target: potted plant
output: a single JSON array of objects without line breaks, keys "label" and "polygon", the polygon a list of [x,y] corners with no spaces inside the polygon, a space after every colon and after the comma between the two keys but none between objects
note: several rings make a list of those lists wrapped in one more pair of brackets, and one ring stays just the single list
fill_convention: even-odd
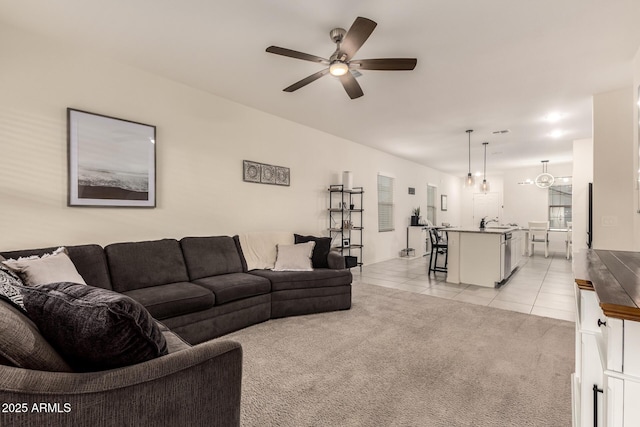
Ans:
[{"label": "potted plant", "polygon": [[413,209],[413,214],[411,217],[411,226],[417,226],[419,225],[420,213],[420,208],[419,206]]}]

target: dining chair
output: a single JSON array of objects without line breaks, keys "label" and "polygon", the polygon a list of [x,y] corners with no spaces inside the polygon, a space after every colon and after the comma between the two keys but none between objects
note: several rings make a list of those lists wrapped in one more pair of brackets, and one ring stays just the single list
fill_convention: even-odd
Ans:
[{"label": "dining chair", "polygon": [[571,257],[572,251],[572,222],[568,221],[567,224],[566,246],[566,258],[568,261]]},{"label": "dining chair", "polygon": [[545,258],[547,258],[549,253],[549,221],[529,221],[529,228],[528,235],[529,239],[528,243],[530,247],[529,257],[533,255],[534,245],[536,243],[544,243],[545,251]]},{"label": "dining chair", "polygon": [[[428,274],[439,272],[447,272],[448,254],[448,249],[447,232],[438,230],[437,228],[430,228],[429,232],[431,243],[431,249],[429,263],[429,269]],[[444,262],[444,266],[438,266],[438,254],[443,254],[445,257]]]}]

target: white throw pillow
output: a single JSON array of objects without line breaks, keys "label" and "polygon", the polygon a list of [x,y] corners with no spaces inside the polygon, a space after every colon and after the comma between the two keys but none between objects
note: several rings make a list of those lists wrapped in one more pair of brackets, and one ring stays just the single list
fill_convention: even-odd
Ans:
[{"label": "white throw pillow", "polygon": [[20,276],[23,282],[26,286],[62,282],[68,282],[82,284],[86,283],[67,254],[66,248],[61,247],[50,254],[45,254],[40,257],[36,256],[24,257],[2,261],[2,263]]},{"label": "white throw pillow", "polygon": [[315,244],[314,240],[309,242],[292,245],[277,245],[277,258],[273,271],[313,271],[311,258]]},{"label": "white throw pillow", "polygon": [[254,232],[252,233],[239,234],[239,239],[242,250],[247,266],[247,270],[262,269],[273,269],[276,261],[278,244],[285,245],[290,245],[294,244],[294,235],[290,232]]}]

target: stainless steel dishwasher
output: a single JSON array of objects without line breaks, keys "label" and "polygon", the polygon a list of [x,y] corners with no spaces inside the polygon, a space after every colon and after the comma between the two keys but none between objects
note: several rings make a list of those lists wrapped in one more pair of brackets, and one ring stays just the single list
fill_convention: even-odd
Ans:
[{"label": "stainless steel dishwasher", "polygon": [[501,276],[501,281],[507,279],[511,273],[512,269],[512,255],[511,257],[512,249],[511,247],[512,243],[512,232],[506,232],[501,237]]}]

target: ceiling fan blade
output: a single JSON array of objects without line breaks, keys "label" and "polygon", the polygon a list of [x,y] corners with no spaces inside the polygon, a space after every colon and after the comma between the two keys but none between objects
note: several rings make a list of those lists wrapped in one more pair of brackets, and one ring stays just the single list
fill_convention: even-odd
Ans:
[{"label": "ceiling fan blade", "polygon": [[351,99],[355,99],[360,97],[364,94],[360,86],[356,80],[352,73],[349,72],[339,77],[339,78],[344,88]]},{"label": "ceiling fan blade", "polygon": [[282,91],[288,92],[292,92],[301,88],[329,73],[329,69],[326,68],[307,77],[287,87]]},{"label": "ceiling fan blade", "polygon": [[355,60],[350,62],[350,65],[357,69],[368,70],[413,70],[417,63],[417,58],[386,58],[384,59],[369,59]]},{"label": "ceiling fan blade", "polygon": [[274,46],[270,46],[266,49],[266,53],[267,52],[284,56],[313,62],[320,63],[325,65],[329,65],[329,60],[313,55],[308,54],[285,48]]},{"label": "ceiling fan blade", "polygon": [[361,47],[371,34],[377,25],[377,23],[369,19],[361,17],[357,17],[340,44],[340,51],[346,55],[345,61],[350,60]]}]

